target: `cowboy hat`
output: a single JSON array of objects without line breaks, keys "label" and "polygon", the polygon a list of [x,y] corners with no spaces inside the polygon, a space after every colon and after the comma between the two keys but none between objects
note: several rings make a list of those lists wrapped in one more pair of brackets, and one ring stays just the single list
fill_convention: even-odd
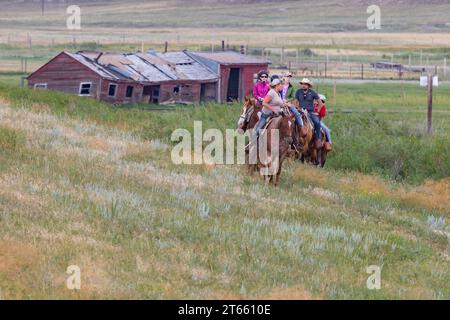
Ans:
[{"label": "cowboy hat", "polygon": [[307,84],[311,87],[313,86],[312,82],[307,78],[303,78],[300,82],[300,84]]},{"label": "cowboy hat", "polygon": [[292,77],[293,76],[291,72],[287,72],[283,74],[283,77]]}]

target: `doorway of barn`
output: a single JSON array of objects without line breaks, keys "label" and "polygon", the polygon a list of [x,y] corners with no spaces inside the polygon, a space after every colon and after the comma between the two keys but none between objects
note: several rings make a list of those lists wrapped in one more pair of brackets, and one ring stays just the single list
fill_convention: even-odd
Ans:
[{"label": "doorway of barn", "polygon": [[158,104],[159,102],[160,90],[160,86],[158,85],[149,85],[143,87],[143,99],[142,97],[143,102],[146,102],[152,104]]},{"label": "doorway of barn", "polygon": [[230,102],[241,99],[240,98],[239,92],[240,84],[240,68],[231,68],[230,70],[230,74],[228,84],[227,101]]},{"label": "doorway of barn", "polygon": [[200,101],[203,102],[211,102],[216,100],[216,92],[217,90],[216,83],[202,83],[201,86]]}]

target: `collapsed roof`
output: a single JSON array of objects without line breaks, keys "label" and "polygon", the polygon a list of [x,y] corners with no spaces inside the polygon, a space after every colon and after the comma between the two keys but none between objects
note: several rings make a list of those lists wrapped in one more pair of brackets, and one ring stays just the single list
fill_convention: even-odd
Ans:
[{"label": "collapsed roof", "polygon": [[117,81],[124,80],[128,80],[140,82],[158,82],[176,80],[213,81],[218,79],[218,75],[208,68],[189,56],[185,51],[180,52],[158,53],[150,51],[146,53],[104,53],[93,51],[80,51],[76,53],[64,52],[104,78]]}]

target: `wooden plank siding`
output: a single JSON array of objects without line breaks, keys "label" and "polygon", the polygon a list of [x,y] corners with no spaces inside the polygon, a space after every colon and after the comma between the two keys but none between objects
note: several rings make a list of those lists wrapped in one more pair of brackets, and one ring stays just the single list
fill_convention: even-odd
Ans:
[{"label": "wooden plank siding", "polygon": [[67,55],[63,53],[56,57],[32,74],[28,79],[28,84],[30,88],[34,88],[34,85],[38,83],[47,83],[47,89],[52,90],[75,94],[79,95],[80,85],[83,82],[91,82],[91,96],[98,98],[100,97],[100,90],[99,86],[101,77],[93,71]]}]

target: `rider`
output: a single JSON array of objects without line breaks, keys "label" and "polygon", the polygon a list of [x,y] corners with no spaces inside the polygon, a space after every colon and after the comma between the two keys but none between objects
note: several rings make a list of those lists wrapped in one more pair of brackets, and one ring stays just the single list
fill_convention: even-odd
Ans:
[{"label": "rider", "polygon": [[290,82],[292,77],[292,73],[288,72],[286,73],[285,73],[283,77],[283,81],[282,92],[281,92],[284,102],[288,105],[291,112],[294,113],[296,121],[298,124],[300,128],[300,133],[302,137],[306,136],[306,130],[305,130],[303,121],[299,111],[297,109],[292,103],[293,103],[295,99],[294,88]]},{"label": "rider", "polygon": [[280,94],[282,90],[282,82],[278,79],[274,79],[270,85],[270,90],[267,94],[263,100],[262,104],[263,106],[260,119],[256,125],[254,133],[254,138],[258,137],[262,129],[265,125],[269,117],[279,114],[282,110],[282,108],[285,104]]},{"label": "rider", "polygon": [[258,81],[255,85],[253,89],[253,96],[257,103],[261,105],[265,97],[269,91],[270,89],[268,79],[268,72],[264,70],[263,70],[258,73]]},{"label": "rider", "polygon": [[[315,145],[316,149],[320,149],[322,147],[321,136],[321,127],[319,114],[323,106],[323,104],[319,97],[317,93],[311,89],[313,85],[309,79],[305,78],[300,82],[301,87],[296,93],[296,103],[302,108],[306,109],[308,112],[311,120],[314,125],[315,139]],[[318,103],[317,111],[314,110],[314,102]]]},{"label": "rider", "polygon": [[[325,107],[326,96],[319,94],[319,97],[323,104],[323,106],[319,114],[319,116],[321,120],[321,126],[325,133],[327,140],[326,138],[325,144],[325,148],[328,152],[332,150],[331,146],[332,142],[331,138],[330,129],[324,124],[323,119],[326,115],[326,105]],[[317,108],[319,106],[318,105],[316,102],[315,107],[315,111],[318,112]]]}]

